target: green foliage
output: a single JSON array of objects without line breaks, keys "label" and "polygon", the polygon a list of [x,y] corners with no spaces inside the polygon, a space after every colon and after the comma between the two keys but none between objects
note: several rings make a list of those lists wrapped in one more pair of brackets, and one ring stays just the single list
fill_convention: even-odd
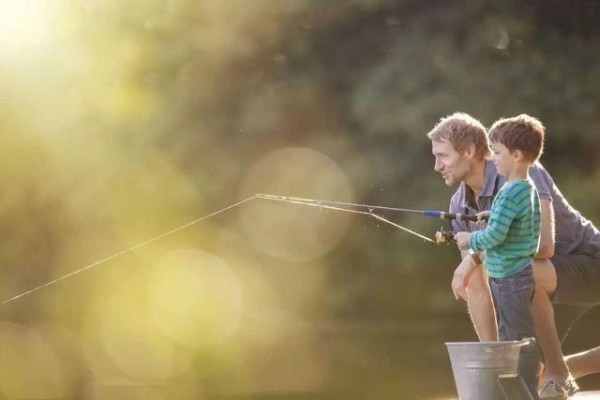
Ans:
[{"label": "green foliage", "polygon": [[[31,30],[0,28],[0,93],[3,99],[1,135],[3,200],[0,296],[5,299],[161,233],[272,187],[291,193],[271,193],[419,209],[446,209],[452,192],[435,172],[426,134],[441,117],[456,111],[466,111],[490,126],[497,118],[526,112],[540,118],[548,129],[544,162],[566,196],[594,222],[600,223],[600,212],[593,207],[598,191],[600,96],[599,7],[590,1],[443,1],[375,0],[95,1],[63,0],[45,14],[51,23],[32,19]],[[351,219],[318,213],[256,209],[244,212],[243,206],[128,256],[69,287],[66,281],[3,307],[2,315],[14,320],[68,329],[92,347],[87,352],[100,352],[103,331],[116,337],[104,351],[116,353],[135,336],[155,351],[134,348],[151,361],[183,358],[210,389],[229,395],[228,390],[276,391],[292,381],[300,388],[336,387],[328,370],[348,363],[348,354],[378,362],[362,353],[376,338],[360,349],[351,348],[358,339],[346,330],[346,321],[401,321],[389,329],[413,341],[420,333],[400,326],[403,320],[433,318],[457,337],[472,336],[462,304],[455,302],[448,287],[458,255],[452,247],[436,248],[404,232],[361,215]],[[224,259],[239,278],[245,307],[241,325],[245,333],[208,350],[174,345],[151,328],[147,335],[136,330],[154,326],[151,302],[145,296],[148,271],[162,264],[157,260],[182,249],[214,254],[216,265]],[[397,368],[406,370],[398,353],[395,364],[374,366],[369,381],[383,399],[402,388],[419,399],[419,388],[391,379]],[[95,369],[136,370],[177,387],[178,380],[162,377],[163,371],[128,357],[111,361],[105,356],[92,357]],[[308,249],[322,245],[328,252],[289,261],[264,250],[295,237]],[[386,214],[387,218],[431,237],[441,223],[419,216]],[[320,324],[336,326],[342,333],[342,344],[325,352],[318,344],[324,329]],[[282,359],[269,368],[270,350],[265,343],[293,353],[300,366],[286,370]],[[223,328],[209,296],[200,322]],[[257,384],[247,372],[259,369],[274,385]],[[122,332],[103,318],[104,310],[124,320]],[[310,154],[304,163],[291,156],[271,161],[272,154]],[[339,374],[352,382],[365,371],[359,368]],[[438,349],[427,356],[435,364],[444,359]],[[297,340],[310,352],[284,347]],[[441,339],[431,331],[417,343]],[[125,309],[109,302],[116,292]],[[256,225],[260,225],[265,243],[260,246]],[[196,387],[179,389],[194,398]],[[173,263],[165,270],[179,271],[180,263]],[[457,317],[464,331],[451,324]],[[162,307],[179,306],[166,300]]]}]

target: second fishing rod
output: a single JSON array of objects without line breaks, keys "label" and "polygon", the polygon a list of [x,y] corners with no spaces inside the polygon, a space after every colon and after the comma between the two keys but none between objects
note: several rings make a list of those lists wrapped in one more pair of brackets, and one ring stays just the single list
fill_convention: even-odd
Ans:
[{"label": "second fishing rod", "polygon": [[372,205],[354,203],[337,201],[292,197],[276,195],[262,194],[257,194],[256,197],[263,199],[283,202],[295,204],[322,206],[332,206],[348,208],[354,208],[366,209],[370,212],[377,210],[393,212],[420,214],[429,217],[451,220],[476,222],[488,220],[488,216],[469,215],[432,210],[420,210]]}]

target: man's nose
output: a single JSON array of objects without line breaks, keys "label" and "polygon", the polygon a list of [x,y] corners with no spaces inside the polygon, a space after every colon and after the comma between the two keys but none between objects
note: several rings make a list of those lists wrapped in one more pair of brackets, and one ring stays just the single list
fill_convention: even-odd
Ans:
[{"label": "man's nose", "polygon": [[437,172],[440,172],[443,166],[441,162],[436,158],[434,166],[434,170]]}]

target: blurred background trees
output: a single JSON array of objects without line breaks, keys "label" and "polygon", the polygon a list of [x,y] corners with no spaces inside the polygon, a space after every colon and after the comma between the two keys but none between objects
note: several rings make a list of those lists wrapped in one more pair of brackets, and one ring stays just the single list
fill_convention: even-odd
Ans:
[{"label": "blurred background trees", "polygon": [[[2,231],[0,294],[4,300],[260,192],[420,209],[446,209],[452,192],[435,172],[426,133],[442,117],[456,111],[468,112],[489,126],[497,118],[526,112],[541,119],[549,131],[543,162],[571,203],[593,222],[600,223],[598,172],[600,76],[599,4],[588,0],[517,1],[301,0],[159,1],[5,0],[0,18],[0,115]],[[443,341],[475,339],[463,304],[454,300],[448,286],[458,255],[452,247],[435,248],[403,232],[362,217],[252,200],[248,203],[121,256],[0,308],[0,398],[96,398],[314,398],[450,398],[455,392]],[[576,328],[566,346],[570,352],[598,344],[592,332],[598,330],[597,312]],[[396,221],[431,237],[441,224],[418,216],[386,215]]]}]

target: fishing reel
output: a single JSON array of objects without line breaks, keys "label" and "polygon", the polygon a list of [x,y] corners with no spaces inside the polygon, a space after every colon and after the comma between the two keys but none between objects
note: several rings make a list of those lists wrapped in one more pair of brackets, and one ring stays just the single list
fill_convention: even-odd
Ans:
[{"label": "fishing reel", "polygon": [[436,232],[435,237],[436,244],[441,245],[448,245],[456,242],[454,239],[455,232],[451,230],[444,230],[442,227],[440,230]]}]

